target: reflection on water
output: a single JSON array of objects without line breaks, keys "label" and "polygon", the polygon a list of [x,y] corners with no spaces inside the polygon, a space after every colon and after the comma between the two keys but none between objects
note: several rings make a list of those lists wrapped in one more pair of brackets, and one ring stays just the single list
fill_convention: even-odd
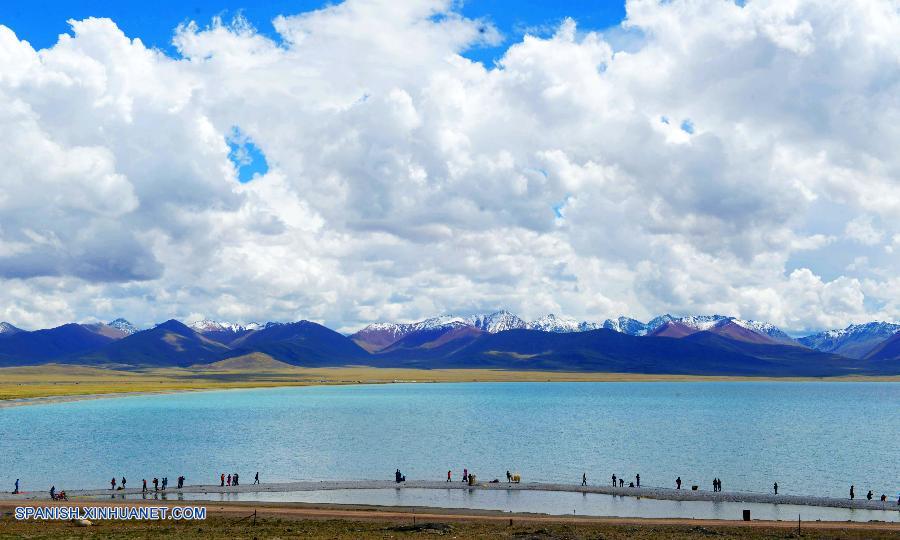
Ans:
[{"label": "reflection on water", "polygon": [[686,518],[740,520],[744,509],[749,509],[753,519],[796,521],[798,517],[804,521],[900,521],[900,511],[891,509],[884,511],[817,507],[782,504],[745,503],[697,501],[675,501],[585,493],[516,490],[444,489],[399,488],[395,489],[343,489],[315,491],[184,494],[185,500],[326,503],[367,505],[477,509],[524,513],[537,513],[557,515],[609,516],[653,518]]}]

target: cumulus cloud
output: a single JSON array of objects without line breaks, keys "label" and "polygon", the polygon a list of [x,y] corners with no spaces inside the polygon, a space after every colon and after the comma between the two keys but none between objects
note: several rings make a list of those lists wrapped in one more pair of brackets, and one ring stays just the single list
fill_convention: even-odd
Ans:
[{"label": "cumulus cloud", "polygon": [[[0,25],[0,123],[8,142],[0,148],[0,317],[28,327],[124,315],[143,325],[172,316],[240,320],[309,318],[346,330],[371,321],[505,307],[531,318],[550,311],[595,321],[622,314],[645,318],[664,312],[717,312],[767,320],[793,330],[829,327],[872,318],[898,319],[900,311],[890,285],[900,254],[882,240],[898,238],[900,113],[898,12],[890,2],[755,1],[746,3],[631,0],[622,26],[603,33],[581,31],[571,18],[546,37],[528,36],[510,45],[495,67],[470,61],[461,53],[502,39],[490,21],[463,18],[449,0],[349,0],[319,10],[276,18],[277,41],[259,34],[243,19],[184,24],[174,32],[175,58],[148,48],[106,19],[71,21],[72,31],[51,48],[37,51]],[[228,147],[237,132],[263,153],[269,171],[241,185]]]}]

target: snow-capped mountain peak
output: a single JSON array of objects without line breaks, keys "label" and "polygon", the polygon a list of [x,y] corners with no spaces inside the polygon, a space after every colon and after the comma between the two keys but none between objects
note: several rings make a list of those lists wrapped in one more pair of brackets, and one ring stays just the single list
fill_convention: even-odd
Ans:
[{"label": "snow-capped mountain peak", "polygon": [[7,322],[0,322],[0,335],[11,335],[17,333],[22,331],[13,325]]},{"label": "snow-capped mountain peak", "polygon": [[187,325],[195,331],[202,334],[213,332],[228,332],[237,333],[257,330],[263,328],[263,325],[255,322],[249,323],[245,325],[236,323],[224,322],[205,319]]},{"label": "snow-capped mountain peak", "polygon": [[530,322],[527,327],[530,329],[548,332],[557,332],[562,333],[575,332],[579,332],[579,322],[575,319],[570,317],[558,316],[552,313]]},{"label": "snow-capped mountain peak", "polygon": [[107,326],[114,328],[122,332],[127,335],[131,335],[137,332],[139,330],[131,323],[123,318],[117,318],[107,323]]},{"label": "snow-capped mountain peak", "polygon": [[503,331],[515,329],[523,329],[527,327],[527,323],[517,316],[505,310],[501,310],[494,313],[475,315],[468,319],[469,324],[483,331],[491,333],[497,333]]}]

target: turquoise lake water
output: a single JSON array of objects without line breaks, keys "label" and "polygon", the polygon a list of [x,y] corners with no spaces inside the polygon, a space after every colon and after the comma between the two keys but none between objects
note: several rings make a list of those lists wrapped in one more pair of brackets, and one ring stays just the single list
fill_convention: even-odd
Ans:
[{"label": "turquoise lake water", "polygon": [[107,487],[110,477],[126,475],[129,487],[138,487],[142,478],[185,475],[189,484],[216,482],[220,472],[239,472],[247,485],[258,470],[263,482],[333,479],[390,479],[398,467],[411,479],[444,479],[449,468],[457,479],[465,466],[482,481],[505,477],[506,470],[520,473],[525,481],[578,483],[585,470],[591,483],[606,483],[613,472],[629,481],[639,472],[644,486],[671,486],[679,474],[686,485],[697,484],[708,490],[713,477],[721,477],[725,490],[768,492],[776,480],[782,493],[845,497],[851,483],[861,497],[870,489],[896,500],[900,482],[900,383],[681,382],[677,383],[504,383],[372,385],[238,390],[120,398],[0,409],[0,489],[9,490],[17,477],[27,491]]}]

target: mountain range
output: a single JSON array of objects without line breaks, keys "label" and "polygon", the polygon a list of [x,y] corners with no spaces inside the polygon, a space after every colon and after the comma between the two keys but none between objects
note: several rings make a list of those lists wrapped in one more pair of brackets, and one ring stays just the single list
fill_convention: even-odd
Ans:
[{"label": "mountain range", "polygon": [[70,323],[53,329],[24,331],[8,323],[0,323],[0,366],[31,365],[52,362],[125,368],[190,366],[262,356],[293,365],[315,367],[358,365],[378,367],[461,368],[673,374],[773,376],[900,375],[900,324],[876,322],[827,331],[795,339],[769,323],[718,315],[684,316],[661,315],[646,323],[625,317],[594,323],[551,314],[529,322],[505,310],[469,317],[440,316],[413,323],[375,323],[347,336],[310,321],[238,324],[205,320],[186,325],[174,319],[141,331],[122,318],[106,323],[77,324]]}]

